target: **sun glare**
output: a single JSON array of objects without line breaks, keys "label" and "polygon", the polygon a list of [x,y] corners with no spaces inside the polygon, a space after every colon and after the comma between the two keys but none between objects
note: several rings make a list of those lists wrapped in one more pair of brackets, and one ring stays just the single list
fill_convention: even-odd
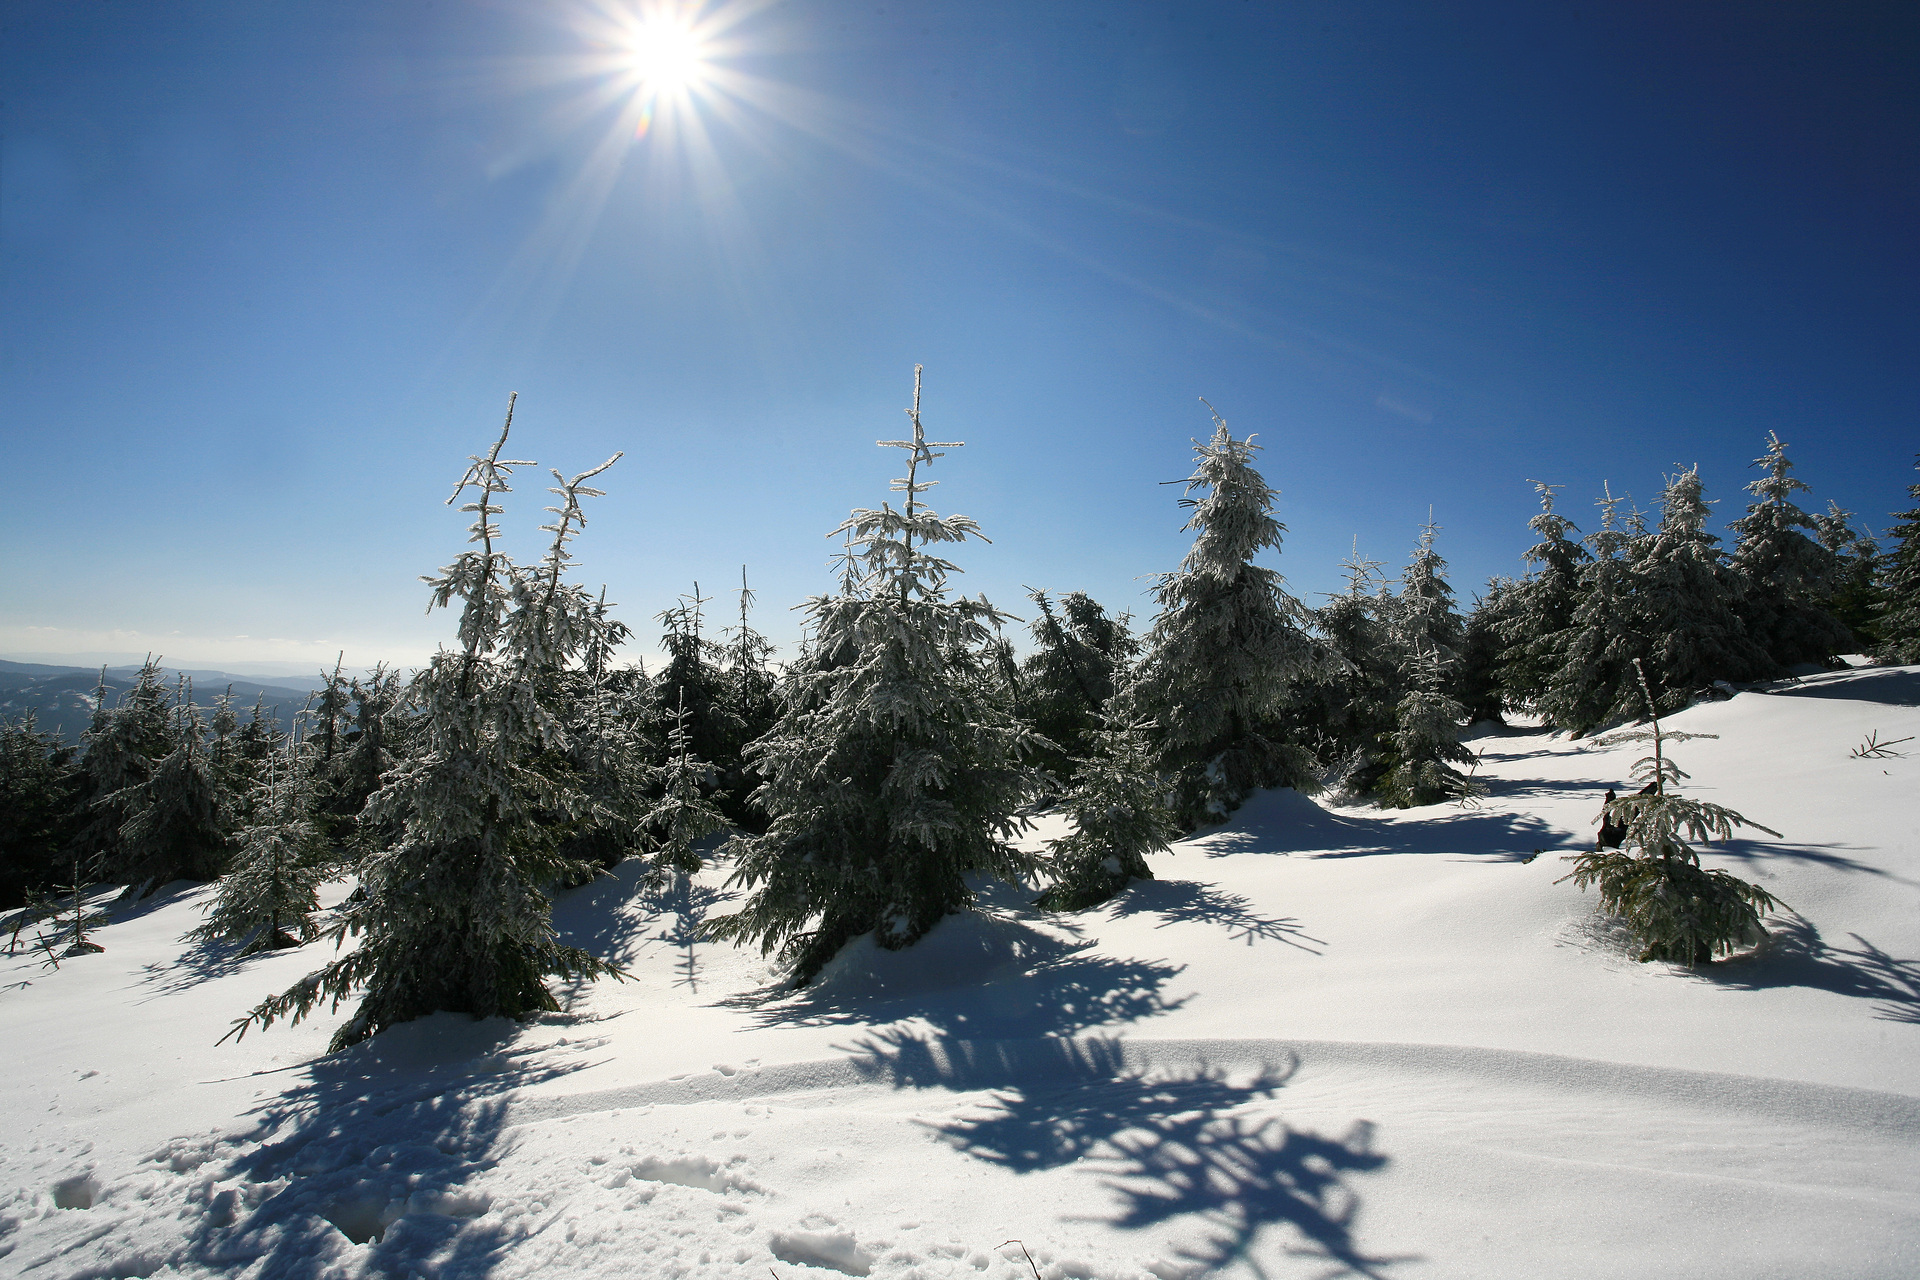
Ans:
[{"label": "sun glare", "polygon": [[678,15],[654,14],[644,19],[633,28],[628,43],[632,71],[639,79],[642,92],[658,95],[699,87],[707,70],[707,52],[704,41],[696,30]]}]

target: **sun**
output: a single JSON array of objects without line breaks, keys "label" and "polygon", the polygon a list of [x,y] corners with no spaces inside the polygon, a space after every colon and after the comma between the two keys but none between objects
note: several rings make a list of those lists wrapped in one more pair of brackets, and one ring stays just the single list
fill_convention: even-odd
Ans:
[{"label": "sun", "polygon": [[668,95],[698,89],[704,82],[709,71],[707,42],[684,13],[665,11],[647,14],[632,25],[623,42],[631,74],[637,78],[641,92],[650,96]]}]

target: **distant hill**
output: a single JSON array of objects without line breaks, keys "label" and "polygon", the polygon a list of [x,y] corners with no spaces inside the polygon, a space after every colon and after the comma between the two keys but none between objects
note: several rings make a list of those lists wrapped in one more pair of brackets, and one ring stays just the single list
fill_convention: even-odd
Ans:
[{"label": "distant hill", "polygon": [[[0,660],[0,720],[14,721],[31,712],[42,730],[59,732],[67,742],[76,742],[90,723],[101,678],[100,668],[71,667]],[[283,731],[310,697],[311,682],[235,675],[221,671],[162,668],[170,685],[184,675],[191,683],[195,705],[210,708],[217,697],[231,688],[244,720],[258,699]],[[114,706],[119,696],[134,684],[138,666],[107,667],[105,679],[107,705]]]}]

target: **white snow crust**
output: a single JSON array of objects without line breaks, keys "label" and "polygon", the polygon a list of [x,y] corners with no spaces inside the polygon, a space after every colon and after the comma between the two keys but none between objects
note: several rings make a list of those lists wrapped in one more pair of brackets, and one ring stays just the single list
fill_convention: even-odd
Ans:
[{"label": "white snow crust", "polygon": [[633,977],[565,991],[566,1012],[519,1023],[437,1014],[337,1056],[322,1051],[347,1010],[215,1046],[235,1017],[321,962],[314,948],[249,957],[183,940],[211,890],[183,883],[111,914],[103,953],[47,965],[23,954],[0,963],[0,1274],[52,1280],[136,1277],[356,1278],[681,1277],[1117,1280],[1203,1276],[1894,1278],[1920,1275],[1920,755],[1852,758],[1863,738],[1920,735],[1920,668],[1858,668],[1690,708],[1670,727],[1722,736],[1675,749],[1693,793],[1785,832],[1713,848],[1706,861],[1757,881],[1784,902],[1767,949],[1697,971],[1638,964],[1559,857],[1589,841],[1603,788],[1624,782],[1635,748],[1602,749],[1528,730],[1477,735],[1484,803],[1390,813],[1270,791],[1155,861],[1155,875],[1101,910],[1048,917],[1017,886],[982,884],[982,907],[897,954],[858,940],[805,992],[784,991],[759,955],[699,941],[694,926],[729,907],[724,865],[664,891],[642,892],[635,865],[563,896],[555,917],[569,940],[621,960]]}]

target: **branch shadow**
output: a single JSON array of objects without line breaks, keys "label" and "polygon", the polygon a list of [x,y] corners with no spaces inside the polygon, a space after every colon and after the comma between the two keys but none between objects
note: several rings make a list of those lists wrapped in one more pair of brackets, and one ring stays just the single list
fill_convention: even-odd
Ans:
[{"label": "branch shadow", "polygon": [[1703,851],[1753,867],[1772,859],[1783,859],[1814,864],[1835,870],[1872,875],[1914,888],[1920,888],[1920,883],[1903,877],[1883,868],[1856,859],[1836,851],[1850,847],[1836,844],[1818,844],[1777,840],[1763,840],[1742,837],[1714,843]]},{"label": "branch shadow", "polygon": [[862,1073],[900,1088],[991,1091],[990,1100],[930,1127],[955,1149],[1021,1175],[1077,1164],[1099,1177],[1116,1202],[1109,1225],[1133,1230],[1176,1221],[1190,1232],[1168,1272],[1209,1273],[1246,1257],[1268,1229],[1291,1228],[1298,1238],[1285,1251],[1333,1263],[1336,1273],[1380,1278],[1383,1268],[1408,1259],[1373,1256],[1360,1246],[1355,1232],[1359,1201],[1348,1176],[1381,1170],[1390,1160],[1373,1149],[1373,1125],[1360,1120],[1339,1138],[1292,1128],[1276,1117],[1248,1114],[1248,1109],[1271,1101],[1299,1069],[1296,1058],[1237,1080],[1220,1067],[1202,1064],[1159,1074],[1128,1061],[1121,1041],[1052,1039],[1014,1044],[927,1039],[897,1029],[871,1032],[857,1045],[855,1063]]},{"label": "branch shadow", "polygon": [[1233,826],[1199,834],[1182,843],[1212,857],[1252,853],[1297,854],[1317,858],[1347,858],[1389,855],[1461,855],[1492,862],[1512,861],[1530,850],[1562,843],[1572,837],[1531,814],[1435,806],[1427,814],[1402,810],[1406,816],[1391,818],[1329,811],[1298,791],[1281,789],[1258,793],[1234,815]]},{"label": "branch shadow", "polygon": [[1878,1002],[1874,1016],[1882,1020],[1920,1025],[1920,960],[1895,958],[1857,934],[1849,934],[1855,948],[1834,947],[1824,940],[1815,926],[1797,913],[1788,912],[1769,923],[1770,942],[1764,954],[1734,963],[1702,967],[1696,976],[1729,989],[1752,991],[1784,987],[1807,987]]},{"label": "branch shadow", "polygon": [[[515,1201],[496,1204],[488,1191],[470,1185],[504,1156],[509,1093],[596,1065],[582,1056],[605,1040],[571,1044],[557,1057],[552,1046],[519,1046],[520,1024],[440,1013],[390,1030],[364,1045],[302,1065],[299,1082],[245,1114],[245,1128],[228,1134],[174,1139],[147,1159],[133,1176],[151,1196],[156,1174],[187,1175],[179,1234],[164,1246],[105,1233],[90,1237],[62,1261],[103,1264],[74,1274],[120,1277],[187,1270],[274,1276],[278,1280],[312,1280],[348,1272],[370,1276],[485,1275],[516,1245],[545,1226],[542,1215]],[[535,1023],[572,1026],[583,1020],[549,1013]]]},{"label": "branch shadow", "polygon": [[[176,959],[169,963],[149,963],[141,966],[140,985],[152,989],[139,1003],[143,1003],[186,990],[205,982],[225,977],[240,971],[251,957],[241,955],[243,943],[236,941],[203,939],[187,942]],[[269,956],[273,952],[255,953]]]},{"label": "branch shadow", "polygon": [[1225,927],[1233,938],[1252,946],[1258,941],[1278,941],[1318,956],[1326,941],[1306,935],[1295,917],[1266,917],[1255,911],[1253,901],[1245,896],[1197,882],[1159,879],[1134,882],[1116,899],[1110,909],[1110,920],[1132,915],[1151,914],[1160,918],[1155,929],[1182,923],[1208,923]]},{"label": "branch shadow", "polygon": [[627,968],[638,960],[651,944],[662,943],[676,951],[677,984],[697,988],[699,928],[709,912],[737,896],[730,892],[696,883],[682,872],[661,878],[643,858],[628,858],[585,884],[555,896],[554,925],[565,941]]},{"label": "branch shadow", "polygon": [[1162,961],[1126,960],[1095,954],[1093,941],[1038,928],[1016,917],[977,911],[951,915],[912,947],[895,952],[881,951],[867,934],[848,943],[811,986],[796,992],[785,986],[769,987],[723,999],[720,1004],[748,1011],[757,1026],[868,1025],[914,1020],[942,1034],[962,1037],[1008,1039],[1070,1035],[1089,1028],[1132,1023],[1180,1008],[1189,997],[1167,998],[1163,988],[1185,968]]}]

